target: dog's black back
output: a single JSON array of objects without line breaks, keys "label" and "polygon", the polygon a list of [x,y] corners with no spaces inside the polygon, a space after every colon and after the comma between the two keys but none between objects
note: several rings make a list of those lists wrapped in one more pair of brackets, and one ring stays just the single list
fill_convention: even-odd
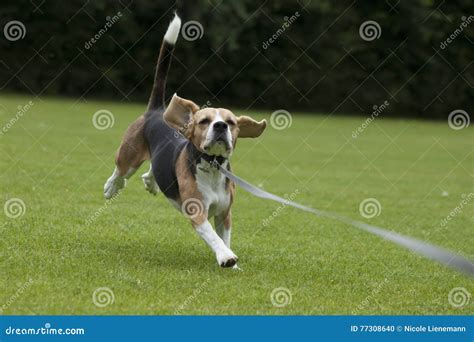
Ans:
[{"label": "dog's black back", "polygon": [[144,135],[149,147],[153,173],[156,181],[161,191],[169,198],[175,200],[179,197],[179,191],[175,167],[178,156],[188,142],[188,140],[171,127],[164,121],[163,117],[164,107],[159,109],[150,111],[145,114],[145,120]]}]

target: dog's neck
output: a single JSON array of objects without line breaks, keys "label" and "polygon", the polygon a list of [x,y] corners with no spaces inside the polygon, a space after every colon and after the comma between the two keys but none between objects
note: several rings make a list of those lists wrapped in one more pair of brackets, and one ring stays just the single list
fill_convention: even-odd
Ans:
[{"label": "dog's neck", "polygon": [[209,164],[210,168],[214,162],[216,162],[220,165],[228,164],[228,158],[221,156],[219,156],[209,155],[200,151],[191,142],[187,142],[187,147],[189,155],[190,160],[194,167],[195,166],[196,166],[203,160]]},{"label": "dog's neck", "polygon": [[211,163],[216,162],[220,165],[222,165],[225,161],[229,160],[228,159],[222,156],[213,156],[203,153],[201,156],[201,158],[211,164]]}]

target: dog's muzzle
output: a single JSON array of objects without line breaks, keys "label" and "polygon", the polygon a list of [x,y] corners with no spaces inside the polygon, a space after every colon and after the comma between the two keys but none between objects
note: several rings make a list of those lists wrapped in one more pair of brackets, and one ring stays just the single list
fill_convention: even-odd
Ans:
[{"label": "dog's muzzle", "polygon": [[228,124],[222,121],[217,121],[219,122],[215,122],[211,128],[210,140],[205,149],[209,154],[214,155],[221,155],[228,154],[232,149],[232,144],[230,138],[230,133],[228,129]]}]

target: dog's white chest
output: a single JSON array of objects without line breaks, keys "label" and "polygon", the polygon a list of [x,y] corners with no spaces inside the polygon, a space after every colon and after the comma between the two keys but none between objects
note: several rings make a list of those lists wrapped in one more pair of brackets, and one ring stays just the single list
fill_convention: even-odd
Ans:
[{"label": "dog's white chest", "polygon": [[226,189],[226,181],[225,176],[220,173],[219,171],[205,166],[198,163],[196,173],[196,180],[198,189],[202,194],[205,207],[208,209],[208,216],[210,217],[221,214],[227,211],[230,203],[230,195]]}]

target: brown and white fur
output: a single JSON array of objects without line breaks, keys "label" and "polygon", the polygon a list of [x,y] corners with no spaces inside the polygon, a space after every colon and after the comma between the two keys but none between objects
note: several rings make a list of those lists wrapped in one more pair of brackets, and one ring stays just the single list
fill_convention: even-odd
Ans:
[{"label": "brown and white fur", "polygon": [[[235,185],[211,165],[211,160],[215,160],[230,171],[229,159],[235,147],[237,138],[248,137],[254,138],[260,136],[266,127],[266,120],[258,122],[247,116],[237,116],[228,109],[220,108],[201,108],[193,102],[179,97],[175,94],[168,105],[164,105],[166,76],[170,66],[175,43],[179,35],[181,24],[180,18],[176,15],[170,24],[164,38],[158,60],[153,88],[148,105],[147,112],[130,125],[125,134],[121,145],[116,155],[116,167],[112,175],[104,184],[104,196],[111,199],[125,184],[127,179],[133,175],[145,160],[151,160],[151,169],[142,176],[146,190],[155,195],[160,189],[171,203],[187,217],[198,234],[209,246],[215,254],[219,265],[223,267],[236,267],[238,258],[230,248],[232,224],[231,206],[234,198]],[[215,231],[209,221],[214,216]]]}]

